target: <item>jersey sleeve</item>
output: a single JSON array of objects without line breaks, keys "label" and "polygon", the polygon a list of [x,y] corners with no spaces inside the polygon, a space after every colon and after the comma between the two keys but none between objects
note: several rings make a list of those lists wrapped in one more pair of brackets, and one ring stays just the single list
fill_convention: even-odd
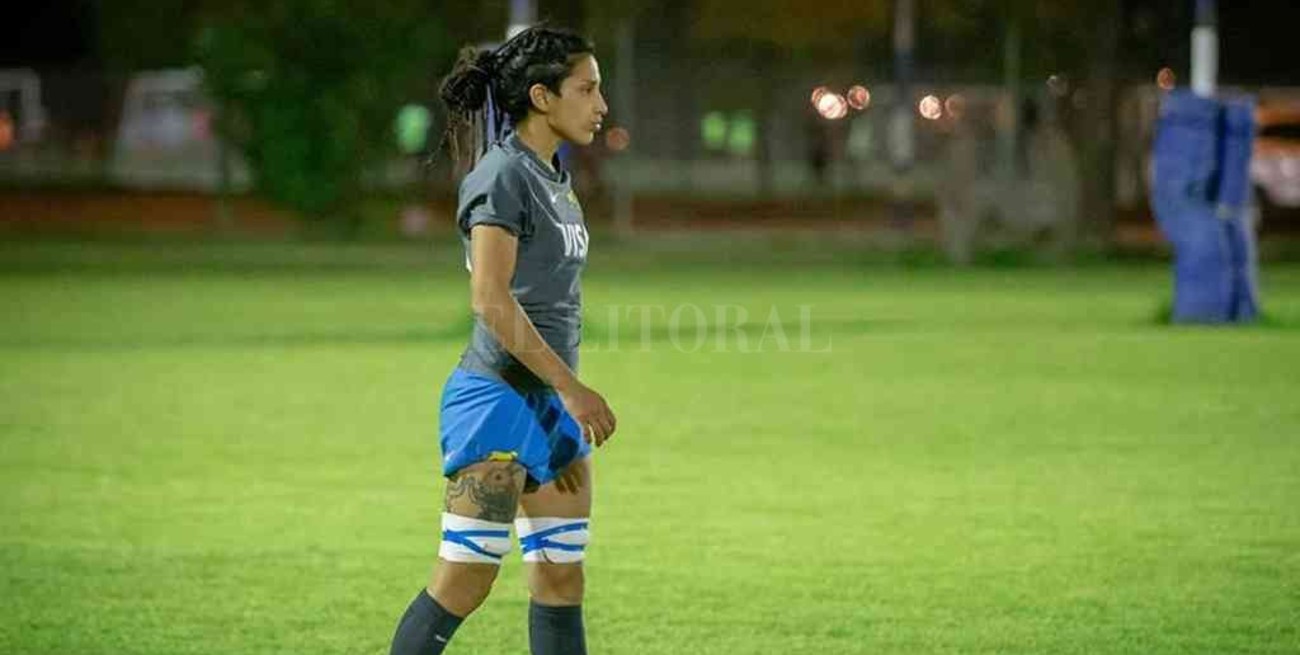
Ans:
[{"label": "jersey sleeve", "polygon": [[528,191],[524,180],[518,169],[512,166],[506,166],[480,177],[474,176],[467,178],[462,189],[458,225],[466,236],[475,225],[492,225],[502,227],[520,239],[531,232],[527,211]]}]

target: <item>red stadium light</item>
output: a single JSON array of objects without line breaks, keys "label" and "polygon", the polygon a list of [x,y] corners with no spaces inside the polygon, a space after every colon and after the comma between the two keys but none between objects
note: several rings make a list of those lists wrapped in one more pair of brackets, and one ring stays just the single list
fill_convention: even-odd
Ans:
[{"label": "red stadium light", "polygon": [[608,149],[613,152],[621,152],[627,149],[630,145],[630,134],[628,130],[620,126],[612,128],[605,133],[605,144]]},{"label": "red stadium light", "polygon": [[1177,77],[1173,70],[1168,67],[1164,67],[1159,70],[1156,78],[1158,87],[1164,91],[1170,91],[1176,86]]},{"label": "red stadium light", "polygon": [[859,85],[853,85],[846,94],[848,103],[853,109],[861,111],[865,109],[870,103],[871,98],[869,90],[865,86]]},{"label": "red stadium light", "polygon": [[0,151],[8,150],[14,144],[14,123],[8,112],[0,111]]}]

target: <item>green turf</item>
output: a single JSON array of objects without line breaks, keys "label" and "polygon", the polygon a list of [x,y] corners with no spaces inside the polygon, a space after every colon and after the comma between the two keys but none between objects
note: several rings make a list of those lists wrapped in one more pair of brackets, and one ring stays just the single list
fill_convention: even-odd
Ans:
[{"label": "green turf", "polygon": [[[597,456],[598,490],[586,609],[592,653],[1296,653],[1300,639],[1300,267],[1276,265],[1264,271],[1267,324],[1243,329],[1172,328],[1153,321],[1169,284],[1163,265],[1009,270],[904,269],[823,260],[812,266],[621,265],[606,256],[589,269],[586,379],[607,396],[620,416],[620,434]],[[433,265],[359,266],[182,266],[164,256],[138,267],[62,245],[0,274],[0,609],[0,653],[385,653],[396,619],[424,581],[434,550],[441,484],[436,474],[436,396],[466,334],[465,283],[453,257]],[[449,653],[524,653],[526,600],[517,558],[511,558],[488,605],[462,628]],[[718,305],[741,307],[752,317],[741,352],[736,331],[713,326]],[[645,335],[626,308],[661,307]],[[812,317],[804,350],[800,306]]]}]

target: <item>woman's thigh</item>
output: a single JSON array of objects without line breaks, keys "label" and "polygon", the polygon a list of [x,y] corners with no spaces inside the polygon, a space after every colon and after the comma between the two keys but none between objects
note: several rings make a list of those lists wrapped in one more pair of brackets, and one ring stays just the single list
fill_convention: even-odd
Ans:
[{"label": "woman's thigh", "polygon": [[581,476],[582,484],[576,493],[564,493],[559,490],[554,481],[541,486],[536,491],[521,495],[519,503],[522,516],[533,517],[586,518],[590,515],[593,491],[593,469],[591,457],[589,456],[575,461],[572,465]]},{"label": "woman's thigh", "polygon": [[456,473],[447,483],[445,494],[445,511],[461,516],[495,522],[511,522],[515,517],[526,475],[524,470],[518,463],[505,461],[486,461],[467,466]]}]

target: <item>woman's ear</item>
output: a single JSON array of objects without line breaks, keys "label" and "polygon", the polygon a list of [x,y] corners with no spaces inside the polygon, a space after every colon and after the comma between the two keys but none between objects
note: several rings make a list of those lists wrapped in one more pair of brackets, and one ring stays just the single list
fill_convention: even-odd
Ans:
[{"label": "woman's ear", "polygon": [[534,110],[544,114],[548,112],[550,99],[550,91],[546,86],[540,83],[536,83],[529,88],[529,97]]}]

